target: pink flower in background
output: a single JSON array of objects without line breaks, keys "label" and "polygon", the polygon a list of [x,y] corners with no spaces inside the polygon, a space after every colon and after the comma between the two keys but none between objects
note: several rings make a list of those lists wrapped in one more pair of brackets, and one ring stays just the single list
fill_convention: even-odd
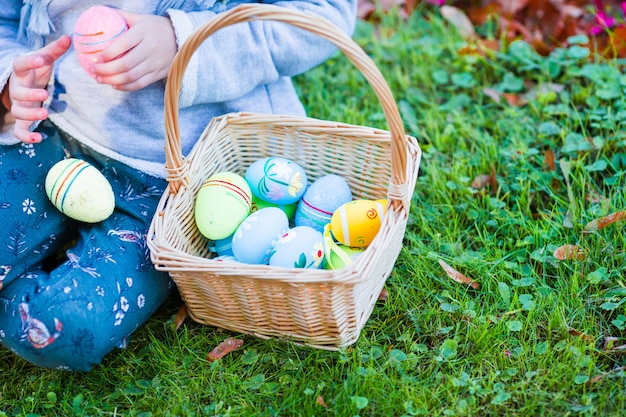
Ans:
[{"label": "pink flower in background", "polygon": [[[595,14],[596,24],[589,31],[590,35],[597,35],[603,32],[616,26],[623,26],[616,24],[616,19],[612,16],[606,14],[602,0],[594,0],[595,5],[596,9],[596,16]],[[623,15],[626,15],[626,2],[621,2],[620,5]]]},{"label": "pink flower in background", "polygon": [[445,4],[446,0],[426,0],[426,2],[437,6],[441,6]]}]

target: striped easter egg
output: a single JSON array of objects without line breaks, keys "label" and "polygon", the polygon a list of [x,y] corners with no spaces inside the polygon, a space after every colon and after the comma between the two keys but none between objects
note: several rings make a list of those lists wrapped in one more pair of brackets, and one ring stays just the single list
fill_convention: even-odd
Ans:
[{"label": "striped easter egg", "polygon": [[343,245],[355,247],[366,247],[371,243],[380,229],[386,210],[387,201],[383,199],[379,200],[363,200],[354,200],[342,205],[333,213],[330,224],[330,230],[335,239]]},{"label": "striped easter egg", "polygon": [[83,160],[74,158],[69,158],[58,162],[50,169],[46,177],[45,186],[47,197],[58,210],[73,219],[88,223],[96,223],[104,220],[112,214],[115,206],[115,197],[111,185],[101,172],[91,165]]},{"label": "striped easter egg", "polygon": [[211,240],[218,240],[226,238],[234,233],[244,219],[250,214],[252,194],[250,188],[243,177],[233,172],[220,172],[212,175],[204,182],[196,196],[194,206],[194,219],[200,233]]},{"label": "striped easter egg", "polygon": [[79,62],[84,69],[93,77],[90,71],[90,67],[94,64],[99,62],[100,58],[100,52],[125,33],[128,28],[125,20],[118,11],[112,8],[104,6],[95,6],[88,9],[80,15],[74,26],[74,32],[72,38]]}]

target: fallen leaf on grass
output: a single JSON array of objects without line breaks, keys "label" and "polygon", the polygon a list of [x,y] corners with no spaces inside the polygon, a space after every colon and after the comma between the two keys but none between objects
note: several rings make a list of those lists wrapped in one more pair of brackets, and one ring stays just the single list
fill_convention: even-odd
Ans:
[{"label": "fallen leaf on grass", "polygon": [[594,232],[602,229],[622,219],[626,218],[626,211],[618,211],[620,212],[615,212],[604,217],[597,219],[593,220],[587,224],[583,229],[587,232]]},{"label": "fallen leaf on grass", "polygon": [[227,354],[239,348],[244,344],[243,340],[237,339],[230,337],[228,337],[210,352],[207,356],[207,360],[212,361],[220,359]]},{"label": "fallen leaf on grass", "polygon": [[556,171],[555,155],[553,151],[549,149],[545,152],[544,157],[544,164],[552,171]]},{"label": "fallen leaf on grass", "polygon": [[571,329],[571,327],[569,330],[569,334],[572,336],[579,337],[583,340],[588,341],[595,341],[595,339],[594,337],[581,332],[575,329]]},{"label": "fallen leaf on grass", "polygon": [[327,406],[322,396],[321,395],[317,395],[319,396],[316,399],[316,403],[321,406],[325,408],[327,408]]},{"label": "fallen leaf on grass", "polygon": [[604,351],[612,349],[615,342],[619,340],[617,337],[610,336],[606,336],[603,343],[603,349]]},{"label": "fallen leaf on grass", "polygon": [[478,283],[462,274],[454,269],[450,266],[443,260],[439,260],[439,264],[444,270],[450,278],[459,283],[465,284],[469,284],[472,288],[477,289],[481,286]]},{"label": "fallen leaf on grass", "polygon": [[586,256],[586,251],[578,246],[576,245],[566,244],[561,246],[554,251],[553,255],[556,259],[563,260],[584,260]]},{"label": "fallen leaf on grass", "polygon": [[382,301],[386,301],[388,298],[388,293],[386,289],[384,288],[383,288],[380,293],[378,297],[378,300]]},{"label": "fallen leaf on grass", "polygon": [[475,37],[476,35],[473,24],[463,10],[452,6],[444,5],[440,7],[441,16],[445,19],[455,27],[456,27],[460,35],[465,39],[469,39]]},{"label": "fallen leaf on grass", "polygon": [[175,330],[179,330],[179,329],[187,318],[188,316],[188,312],[186,304],[183,304],[178,311],[176,315],[175,322]]},{"label": "fallen leaf on grass", "polygon": [[596,376],[590,379],[587,383],[589,385],[600,382],[603,379],[607,376],[613,373],[621,371],[626,370],[626,366],[621,366],[623,367],[616,368],[610,371]]}]

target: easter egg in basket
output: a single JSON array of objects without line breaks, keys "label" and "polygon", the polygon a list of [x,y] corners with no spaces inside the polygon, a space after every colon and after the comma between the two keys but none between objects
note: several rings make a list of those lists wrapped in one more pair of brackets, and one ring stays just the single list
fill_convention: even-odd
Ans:
[{"label": "easter egg in basket", "polygon": [[322,268],[325,269],[334,270],[343,268],[349,265],[365,251],[365,248],[361,247],[353,247],[342,245],[335,245],[329,250],[327,247]]},{"label": "easter egg in basket", "polygon": [[320,268],[324,257],[324,238],[322,233],[308,226],[297,226],[290,229],[275,243],[269,262],[270,266],[277,266],[291,268]]},{"label": "easter egg in basket", "polygon": [[253,264],[268,264],[271,251],[275,242],[289,229],[289,222],[285,212],[276,207],[268,207],[256,211],[247,216],[235,231],[232,241],[232,251],[235,258],[242,263]]},{"label": "easter egg in basket", "polygon": [[251,204],[251,190],[243,177],[233,172],[219,172],[209,177],[201,187],[196,196],[194,207],[194,216],[195,222],[201,234],[206,237],[213,240],[223,239],[233,234],[242,221],[249,215]]},{"label": "easter egg in basket", "polygon": [[267,157],[256,161],[249,166],[246,171],[244,177],[248,183],[254,195],[265,202],[281,205],[285,205],[296,203],[302,196],[306,190],[307,180],[305,170],[298,164],[288,159],[280,157]]},{"label": "easter egg in basket", "polygon": [[380,229],[386,211],[387,201],[383,199],[379,200],[371,200],[362,199],[349,202],[342,205],[333,213],[330,224],[330,230],[335,239],[343,245],[355,247],[366,247],[371,243]]},{"label": "easter egg in basket", "polygon": [[227,237],[222,239],[211,240],[208,244],[208,247],[210,251],[215,253],[219,256],[233,256],[232,247],[232,234]]},{"label": "easter egg in basket", "polygon": [[72,39],[74,47],[77,53],[78,60],[82,67],[93,77],[90,71],[91,66],[100,61],[100,52],[125,33],[128,28],[126,21],[119,12],[112,8],[104,6],[95,6],[88,9],[80,15],[75,24]]},{"label": "easter egg in basket", "polygon": [[298,205],[294,221],[296,226],[309,226],[321,232],[324,232],[324,226],[329,223],[335,210],[343,204],[352,201],[352,193],[349,185],[343,177],[333,174],[329,174],[321,177],[308,186]]},{"label": "easter egg in basket", "polygon": [[276,204],[267,202],[262,200],[253,194],[252,197],[251,213],[263,208],[272,207],[276,207],[284,211],[290,221],[294,218],[297,209],[298,203],[284,204]]},{"label": "easter egg in basket", "polygon": [[83,160],[74,158],[69,158],[58,162],[48,171],[45,181],[45,188],[48,198],[57,209],[69,217],[86,223],[95,223],[105,220],[113,213],[115,206],[115,197],[111,185],[103,174],[92,165]]}]

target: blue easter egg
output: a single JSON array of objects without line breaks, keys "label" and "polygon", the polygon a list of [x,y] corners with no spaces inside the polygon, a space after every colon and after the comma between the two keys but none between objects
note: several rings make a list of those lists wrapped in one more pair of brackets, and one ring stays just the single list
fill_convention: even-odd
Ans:
[{"label": "blue easter egg", "polygon": [[212,240],[209,242],[208,247],[210,251],[217,253],[218,256],[224,256],[233,255],[232,248],[232,235],[222,239]]},{"label": "blue easter egg", "polygon": [[285,212],[276,207],[268,207],[256,211],[248,216],[239,226],[233,235],[232,244],[232,248],[233,254],[238,261],[249,264],[267,264],[274,244],[289,228],[289,222]]},{"label": "blue easter egg", "polygon": [[321,232],[324,230],[324,226],[330,222],[334,211],[342,205],[352,200],[352,194],[349,184],[343,177],[333,174],[329,174],[318,179],[307,188],[303,196],[299,202],[294,221],[296,226],[309,226]]},{"label": "blue easter egg", "polygon": [[275,244],[269,261],[269,265],[291,268],[320,268],[324,258],[324,238],[322,233],[308,226],[297,226],[288,230]]},{"label": "blue easter egg", "polygon": [[298,164],[288,159],[279,157],[268,157],[256,161],[248,167],[244,176],[246,181],[250,187],[253,195],[266,202],[281,205],[285,205],[296,203],[302,196],[306,190],[307,180],[305,170]]}]

